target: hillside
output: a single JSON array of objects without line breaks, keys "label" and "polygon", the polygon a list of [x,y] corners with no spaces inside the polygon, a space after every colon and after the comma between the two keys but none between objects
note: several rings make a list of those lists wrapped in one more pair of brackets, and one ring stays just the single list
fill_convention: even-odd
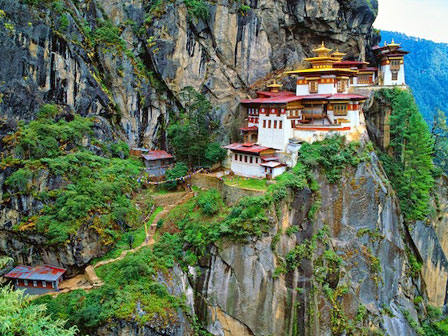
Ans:
[{"label": "hillside", "polygon": [[[195,168],[221,162],[227,151],[220,146],[237,137],[245,115],[239,103],[288,69],[300,66],[322,42],[356,60],[369,53],[377,38],[372,27],[378,8],[377,0],[149,0],[0,0],[0,282],[15,265],[53,265],[67,269],[59,292],[28,298],[6,286],[0,290],[0,335],[17,336],[55,335],[128,336],[297,336],[444,336],[448,327],[448,317],[442,313],[446,299],[448,276],[448,218],[447,181],[435,173],[432,157],[432,137],[408,90],[380,90],[372,92],[363,106],[365,122],[352,138],[337,134],[312,143],[301,142],[296,165],[274,179],[247,178]],[[150,180],[133,147],[168,150],[178,163],[165,174],[169,181]],[[281,79],[285,89],[294,89],[295,80]]]},{"label": "hillside", "polygon": [[426,121],[431,122],[435,111],[440,108],[448,115],[448,44],[438,43],[423,39],[411,37],[401,33],[386,31],[381,31],[382,43],[386,41],[390,43],[392,39],[401,44],[404,49],[411,52],[406,58],[406,81],[412,90],[418,105]]}]

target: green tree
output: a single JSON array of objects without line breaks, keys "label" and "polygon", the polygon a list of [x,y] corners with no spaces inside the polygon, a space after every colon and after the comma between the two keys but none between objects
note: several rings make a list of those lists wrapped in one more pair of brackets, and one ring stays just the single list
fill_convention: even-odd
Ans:
[{"label": "green tree", "polygon": [[77,333],[77,328],[73,327],[69,329],[64,328],[65,321],[52,319],[46,312],[47,308],[45,304],[31,305],[31,301],[29,296],[25,296],[23,291],[14,291],[10,286],[0,288],[0,334],[4,336],[34,336],[38,335],[47,336],[73,336]]},{"label": "green tree", "polygon": [[222,148],[220,144],[216,142],[211,142],[213,143],[209,143],[206,149],[205,156],[206,159],[210,165],[217,164],[215,163],[220,163],[225,159],[227,155],[227,151],[223,148]]},{"label": "green tree", "polygon": [[212,107],[210,102],[201,94],[196,91],[191,87],[186,87],[181,93],[181,97],[185,104],[185,110],[181,114],[179,120],[173,123],[168,129],[168,137],[173,148],[177,160],[184,162],[190,167],[201,166],[205,164],[207,160],[205,154],[208,146],[214,139],[215,130],[218,128],[219,124],[212,116]]},{"label": "green tree", "polygon": [[448,174],[448,130],[447,119],[445,113],[438,109],[433,119],[433,123],[431,132],[434,139],[434,163],[439,167],[440,167],[445,174]]},{"label": "green tree", "polygon": [[390,118],[390,127],[392,156],[388,158],[386,155],[382,155],[386,170],[399,197],[401,206],[405,219],[409,221],[423,219],[429,213],[429,194],[434,184],[434,180],[432,176],[434,169],[432,160],[433,148],[433,140],[427,125],[419,111],[411,92],[402,90],[396,88],[392,90],[382,90],[380,94],[389,101],[393,111]]},{"label": "green tree", "polygon": [[[179,161],[172,169],[168,169],[165,174],[166,178],[169,182],[165,183],[166,188],[172,190],[176,188],[178,184],[178,182],[173,180],[182,177],[186,175],[188,171],[188,167],[183,163]],[[172,180],[174,181],[169,181]]]}]

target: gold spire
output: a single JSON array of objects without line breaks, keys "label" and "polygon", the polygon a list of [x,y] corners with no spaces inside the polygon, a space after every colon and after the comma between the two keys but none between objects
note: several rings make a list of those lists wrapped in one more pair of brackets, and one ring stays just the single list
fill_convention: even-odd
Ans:
[{"label": "gold spire", "polygon": [[387,45],[387,46],[392,47],[398,47],[401,45],[396,43],[395,43],[394,39],[392,39],[392,43]]},{"label": "gold spire", "polygon": [[281,84],[276,83],[276,80],[274,79],[273,83],[266,86],[271,89],[271,92],[278,92],[279,90],[283,85]]},{"label": "gold spire", "polygon": [[315,49],[313,49],[313,52],[317,53],[320,56],[324,56],[328,55],[331,51],[332,50],[327,48],[326,49],[325,44],[323,40],[321,46]]},{"label": "gold spire", "polygon": [[332,55],[331,56],[338,59],[342,60],[342,59],[346,54],[339,51],[339,49],[336,49],[336,51],[332,53]]}]

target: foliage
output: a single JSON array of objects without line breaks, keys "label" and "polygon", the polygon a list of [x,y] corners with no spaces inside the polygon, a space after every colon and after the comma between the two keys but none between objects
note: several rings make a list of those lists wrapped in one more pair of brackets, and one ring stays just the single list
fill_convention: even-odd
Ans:
[{"label": "foliage", "polygon": [[[67,319],[69,325],[79,325],[84,333],[91,331],[113,318],[136,321],[139,325],[158,322],[163,325],[174,323],[177,308],[182,306],[182,300],[168,293],[164,285],[157,282],[156,270],[162,261],[149,248],[144,248],[135,253],[130,253],[122,260],[100,267],[97,272],[105,283],[102,287],[88,291],[78,290],[65,294],[61,294],[53,299],[48,296],[37,299],[35,303],[46,303],[53,317]],[[173,253],[168,249],[165,253]],[[139,310],[146,313],[140,315]]]},{"label": "foliage", "polygon": [[448,90],[448,69],[446,65],[448,62],[448,44],[440,43],[418,38],[410,37],[400,33],[385,31],[381,31],[382,40],[389,42],[393,39],[401,44],[404,50],[410,51],[410,54],[406,56],[405,60],[406,82],[411,87],[420,110],[425,120],[430,124],[433,119],[434,113],[439,109],[444,111],[448,111],[448,101],[445,94]]},{"label": "foliage", "polygon": [[31,170],[27,168],[23,168],[19,169],[13,173],[7,178],[5,182],[7,186],[11,187],[14,191],[21,193],[23,193],[27,191],[29,183],[33,176],[33,174]]},{"label": "foliage", "polygon": [[3,140],[9,145],[15,147],[15,156],[25,159],[37,159],[49,157],[55,157],[63,153],[62,149],[68,145],[77,146],[81,145],[81,140],[86,136],[92,133],[91,128],[93,124],[91,119],[81,117],[77,115],[68,117],[69,122],[63,118],[55,122],[50,116],[57,112],[57,108],[51,105],[45,105],[40,109],[38,120],[32,121],[28,124],[23,126],[13,135]]},{"label": "foliage", "polygon": [[188,167],[182,162],[179,162],[175,164],[175,165],[172,169],[168,169],[165,174],[166,180],[169,181],[164,184],[164,185],[167,189],[172,190],[173,190],[177,187],[178,183],[177,181],[171,181],[169,180],[174,180],[178,178],[186,176],[186,175],[188,171]]},{"label": "foliage", "polygon": [[[190,168],[196,166],[201,166],[207,163],[212,159],[221,159],[222,152],[213,150],[214,145],[210,144],[214,142],[215,132],[219,125],[219,121],[214,120],[212,116],[212,107],[210,102],[201,94],[196,91],[191,87],[187,87],[181,91],[181,96],[185,103],[185,111],[182,113],[177,121],[171,123],[168,129],[168,137],[173,148],[177,160],[186,163]],[[210,157],[206,158],[207,149],[209,149],[208,153]]]},{"label": "foliage", "polygon": [[111,47],[116,47],[120,50],[126,50],[126,45],[125,41],[121,37],[119,28],[114,25],[111,20],[104,20],[99,22],[99,27],[95,30],[93,34],[94,40],[96,44],[100,44]]},{"label": "foliage", "polygon": [[64,321],[57,319],[52,320],[47,313],[47,307],[43,304],[31,304],[31,300],[29,296],[25,296],[23,291],[14,291],[12,287],[7,286],[0,289],[0,334],[6,336],[34,336],[38,335],[53,336],[73,336],[77,333],[77,328],[73,327],[69,329],[63,327]]},{"label": "foliage", "polygon": [[268,188],[267,181],[266,179],[246,178],[238,176],[225,176],[224,178],[223,176],[224,183],[230,186],[237,186],[240,188],[244,188],[260,190],[265,190]]},{"label": "foliage", "polygon": [[311,144],[307,143],[303,144],[299,153],[299,164],[303,164],[310,169],[321,167],[330,183],[335,183],[339,181],[347,164],[355,167],[362,161],[367,160],[367,153],[358,153],[361,146],[356,142],[352,142],[346,145],[344,136],[337,135],[332,137],[327,138],[320,142],[315,142]]},{"label": "foliage", "polygon": [[197,203],[200,208],[205,215],[209,215],[210,216],[215,214],[218,213],[219,209],[223,204],[221,197],[218,191],[214,189],[212,189],[205,192],[199,194],[197,201]]},{"label": "foliage", "polygon": [[445,174],[448,174],[448,128],[446,114],[439,109],[434,117],[431,131],[434,141],[433,153],[434,159],[434,164],[438,166]]},{"label": "foliage", "polygon": [[220,144],[216,142],[212,142],[207,145],[207,147],[205,153],[205,158],[208,164],[211,165],[218,163],[221,163],[225,159],[227,155],[227,151],[223,148],[222,148]]},{"label": "foliage", "polygon": [[[35,230],[49,238],[49,243],[63,243],[85,223],[97,231],[105,244],[113,244],[117,231],[121,231],[133,226],[137,213],[135,205],[131,202],[130,195],[137,187],[136,176],[140,171],[141,163],[137,161],[102,157],[94,154],[82,146],[82,140],[92,134],[92,120],[75,115],[59,115],[59,109],[53,105],[44,105],[40,110],[38,119],[20,126],[16,132],[3,138],[4,143],[12,155],[2,162],[3,165],[17,167],[6,179],[6,184],[12,192],[32,195],[43,204],[42,209],[25,220],[15,228],[19,230]],[[56,181],[39,192],[33,181],[33,177],[44,177],[48,174],[47,178]],[[110,146],[116,155],[124,157],[129,151],[127,145],[121,142]]]},{"label": "foliage", "polygon": [[434,168],[432,161],[433,143],[429,130],[417,108],[411,92],[398,89],[389,90],[385,88],[377,93],[380,98],[390,103],[393,111],[390,118],[390,131],[391,137],[390,146],[392,150],[392,155],[383,153],[379,156],[399,198],[402,211],[407,221],[424,219],[429,211],[429,195],[434,183],[432,175]]},{"label": "foliage", "polygon": [[209,16],[209,10],[207,2],[204,0],[184,0],[184,2],[187,8],[189,17],[198,19],[207,20]]}]

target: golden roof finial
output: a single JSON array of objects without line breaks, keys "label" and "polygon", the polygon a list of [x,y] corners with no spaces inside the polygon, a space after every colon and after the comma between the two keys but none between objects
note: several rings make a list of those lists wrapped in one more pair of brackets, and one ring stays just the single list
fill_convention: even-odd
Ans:
[{"label": "golden roof finial", "polygon": [[398,47],[401,45],[396,43],[395,43],[394,39],[392,39],[392,43],[387,46],[392,47]]},{"label": "golden roof finial", "polygon": [[335,52],[331,55],[333,56],[331,57],[340,58],[342,59],[346,54],[339,51],[338,47]]},{"label": "golden roof finial", "polygon": [[283,86],[282,84],[277,84],[276,80],[274,79],[272,84],[267,85],[267,87],[272,88],[279,88]]}]

